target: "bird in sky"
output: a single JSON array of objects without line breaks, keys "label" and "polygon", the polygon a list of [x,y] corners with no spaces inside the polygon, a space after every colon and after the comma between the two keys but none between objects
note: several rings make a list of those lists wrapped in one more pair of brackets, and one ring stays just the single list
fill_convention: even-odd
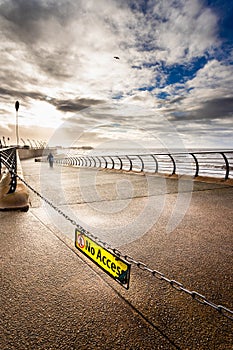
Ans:
[{"label": "bird in sky", "polygon": [[114,59],[121,59],[117,56],[114,56]]}]

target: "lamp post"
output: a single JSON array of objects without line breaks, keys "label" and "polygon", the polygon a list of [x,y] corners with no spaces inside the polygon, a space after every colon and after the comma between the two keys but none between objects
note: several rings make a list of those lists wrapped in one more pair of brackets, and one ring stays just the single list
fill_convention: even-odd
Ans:
[{"label": "lamp post", "polygon": [[19,102],[17,101],[15,102],[16,116],[16,137],[17,147],[19,144],[19,139],[18,124],[18,116]]}]

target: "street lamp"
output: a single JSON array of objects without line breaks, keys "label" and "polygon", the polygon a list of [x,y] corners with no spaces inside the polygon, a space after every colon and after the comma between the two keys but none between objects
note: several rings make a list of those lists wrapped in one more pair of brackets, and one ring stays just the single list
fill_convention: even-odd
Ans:
[{"label": "street lamp", "polygon": [[15,102],[16,116],[16,137],[17,147],[19,144],[19,139],[18,124],[18,116],[19,102],[17,101]]}]

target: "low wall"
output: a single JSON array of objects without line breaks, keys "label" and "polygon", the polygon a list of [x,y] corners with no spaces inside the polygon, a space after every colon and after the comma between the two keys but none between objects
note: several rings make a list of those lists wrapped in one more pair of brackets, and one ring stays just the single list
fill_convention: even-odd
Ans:
[{"label": "low wall", "polygon": [[[17,177],[17,184],[15,192],[11,193],[8,193],[10,188],[11,182],[11,176],[9,171],[6,168],[0,175],[0,210],[16,210],[27,211],[29,208],[29,191],[25,184]],[[47,149],[41,148],[33,149],[19,148],[16,150],[17,158],[17,173],[23,180],[23,173],[20,161],[21,160],[40,157],[45,156],[52,150],[54,154],[57,151],[54,149]]]},{"label": "low wall", "polygon": [[22,160],[32,158],[40,157],[42,156],[44,151],[46,151],[43,148],[39,149],[40,148],[36,149],[27,149],[21,148],[19,149],[18,150],[18,154],[20,159]]},{"label": "low wall", "polygon": [[[22,181],[18,178],[17,179],[17,184],[15,192],[11,193],[8,193],[8,192],[10,188],[11,176],[8,170],[6,169],[0,176],[0,210],[16,210],[27,211],[29,208],[29,191],[28,189]],[[22,179],[23,177],[23,173],[21,165],[19,156],[19,152],[17,150],[17,173]],[[23,150],[26,151],[30,151],[28,150]]]}]

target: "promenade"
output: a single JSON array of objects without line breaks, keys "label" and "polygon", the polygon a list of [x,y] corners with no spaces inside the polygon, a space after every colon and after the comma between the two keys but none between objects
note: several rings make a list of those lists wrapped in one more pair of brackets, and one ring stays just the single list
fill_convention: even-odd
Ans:
[{"label": "promenade", "polygon": [[[27,213],[18,211],[0,212],[1,256],[2,281],[1,286],[1,320],[2,325],[0,346],[1,350],[26,349],[50,350],[61,349],[133,349],[195,349],[233,350],[233,321],[222,315],[212,307],[200,304],[189,295],[174,288],[166,281],[161,281],[132,263],[129,290],[125,289],[79,252],[74,245],[74,226],[54,209],[47,205],[35,193],[30,192],[31,207]],[[184,285],[188,290],[198,292],[212,302],[233,310],[233,279],[232,275],[233,255],[233,186],[228,183],[212,183],[184,180],[180,181],[153,176],[101,170],[55,166],[50,170],[47,163],[38,163],[32,159],[21,162],[25,181],[65,213],[85,228],[124,253]]]}]

